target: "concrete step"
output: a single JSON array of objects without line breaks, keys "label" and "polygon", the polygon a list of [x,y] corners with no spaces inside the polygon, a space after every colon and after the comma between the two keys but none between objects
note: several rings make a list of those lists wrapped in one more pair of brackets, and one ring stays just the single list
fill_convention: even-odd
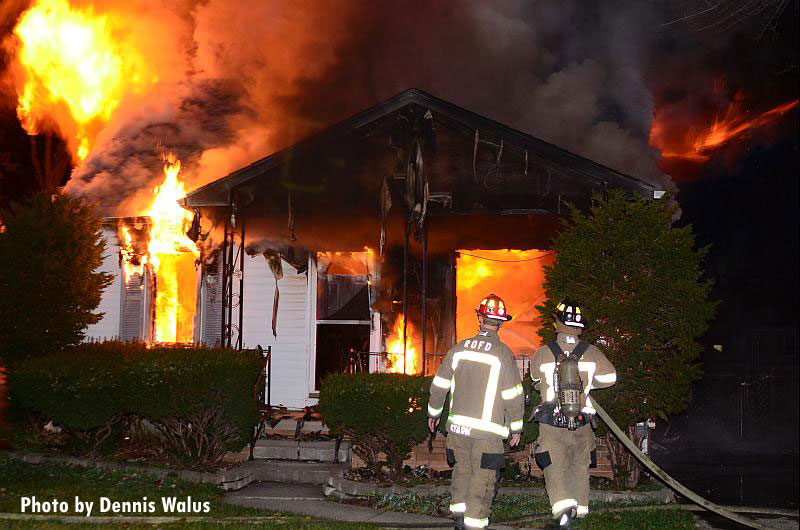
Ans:
[{"label": "concrete step", "polygon": [[309,484],[297,484],[270,482],[258,482],[236,492],[231,493],[228,497],[233,498],[265,499],[284,500],[324,500],[325,497],[319,485]]},{"label": "concrete step", "polygon": [[349,465],[345,463],[337,464],[325,462],[308,462],[277,460],[255,460],[246,463],[247,467],[252,474],[254,480],[260,482],[270,482],[304,484],[314,484],[321,485],[327,482],[330,476],[343,477],[345,471],[349,469]]},{"label": "concrete step", "polygon": [[[335,454],[335,441],[318,441],[308,442],[289,439],[283,439],[261,438],[256,443],[253,453],[255,459],[286,460],[328,462],[333,462]],[[351,463],[351,441],[342,441],[338,454],[338,461],[344,463]]]}]

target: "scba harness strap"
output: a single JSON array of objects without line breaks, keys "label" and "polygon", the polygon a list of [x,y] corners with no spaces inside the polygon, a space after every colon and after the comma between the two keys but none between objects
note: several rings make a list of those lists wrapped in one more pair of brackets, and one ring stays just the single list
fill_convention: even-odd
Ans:
[{"label": "scba harness strap", "polygon": [[[557,363],[561,363],[567,356],[560,346],[557,341],[554,340],[547,343],[548,348],[550,349]],[[569,357],[578,361],[591,345],[586,341],[578,340],[577,344],[570,354]]]},{"label": "scba harness strap", "polygon": [[[535,409],[532,418],[541,423],[545,423],[555,427],[566,428],[568,425],[566,418],[557,409],[557,404],[555,400],[542,403]],[[556,341],[554,340],[547,343],[547,347],[549,348],[555,359],[556,363],[554,370],[558,371],[558,365],[568,358],[578,362],[590,346],[589,342],[578,340],[575,348],[567,355]],[[593,424],[593,417],[584,413],[579,413],[576,419],[577,426],[589,424]],[[555,375],[554,381],[558,379]]]}]

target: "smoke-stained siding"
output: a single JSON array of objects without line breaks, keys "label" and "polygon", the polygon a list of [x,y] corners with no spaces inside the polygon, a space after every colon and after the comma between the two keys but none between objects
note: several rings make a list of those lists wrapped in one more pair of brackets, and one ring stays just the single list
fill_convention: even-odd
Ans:
[{"label": "smoke-stained siding", "polygon": [[277,338],[273,337],[271,328],[272,310],[275,291],[275,279],[263,256],[257,255],[253,257],[245,256],[244,289],[243,348],[254,348],[259,344],[263,347],[272,346],[272,378],[271,401],[273,405],[281,404],[293,408],[301,408],[306,405],[309,392],[307,376],[309,349],[308,323],[309,313],[307,299],[308,284],[306,274],[300,274],[286,261],[282,261],[283,277],[278,283],[280,292],[277,325]]},{"label": "smoke-stained siding", "polygon": [[120,310],[122,279],[123,274],[119,265],[119,248],[115,231],[107,229],[102,230],[106,243],[105,255],[99,271],[109,273],[115,276],[114,280],[104,291],[99,305],[96,312],[104,313],[103,317],[98,323],[88,326],[85,336],[86,340],[109,340],[119,337]]}]

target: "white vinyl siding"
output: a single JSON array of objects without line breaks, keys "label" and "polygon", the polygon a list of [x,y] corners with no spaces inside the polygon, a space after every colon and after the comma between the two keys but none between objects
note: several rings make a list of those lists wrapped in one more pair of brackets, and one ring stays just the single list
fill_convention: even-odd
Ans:
[{"label": "white vinyl siding", "polygon": [[116,233],[110,229],[104,228],[103,235],[106,241],[106,246],[103,261],[98,271],[113,274],[115,279],[107,286],[102,295],[101,300],[96,312],[104,313],[103,318],[98,322],[87,327],[85,334],[85,340],[111,340],[119,337],[121,293],[123,281],[123,274],[119,265],[119,248]]},{"label": "white vinyl siding", "polygon": [[[301,408],[307,405],[309,391],[307,373],[310,340],[309,336],[308,283],[306,273],[300,274],[286,261],[282,261],[283,277],[278,283],[280,293],[277,324],[277,338],[273,337],[271,325],[273,303],[275,291],[275,279],[263,255],[245,256],[244,269],[243,348],[255,348],[258,344],[263,347],[272,346],[272,379],[271,400],[273,405],[282,405],[292,408]],[[234,296],[238,290],[238,281],[234,281]],[[236,314],[239,308],[234,308],[234,322],[238,321]]]}]

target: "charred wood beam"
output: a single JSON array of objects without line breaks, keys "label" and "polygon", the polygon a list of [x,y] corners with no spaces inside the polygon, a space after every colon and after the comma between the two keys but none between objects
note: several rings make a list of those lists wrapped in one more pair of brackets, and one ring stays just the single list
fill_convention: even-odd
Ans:
[{"label": "charred wood beam", "polygon": [[423,224],[423,232],[422,236],[423,240],[422,259],[422,291],[421,295],[422,301],[421,313],[422,327],[422,344],[421,348],[422,354],[422,362],[421,371],[422,375],[426,375],[426,342],[427,320],[427,292],[428,258],[427,254],[428,240],[428,223]]},{"label": "charred wood beam", "polygon": [[232,347],[232,340],[233,326],[232,322],[233,314],[233,274],[235,266],[234,254],[235,240],[235,233],[234,218],[232,213],[230,231],[228,235],[229,239],[226,245],[228,251],[227,264],[228,262],[227,279],[227,324],[226,347]]},{"label": "charred wood beam", "polygon": [[243,218],[239,219],[240,226],[240,236],[241,238],[239,252],[239,266],[240,270],[239,281],[238,322],[238,329],[237,350],[241,350],[243,346],[243,305],[244,283],[244,266],[245,244],[245,219]]},{"label": "charred wood beam", "polygon": [[409,239],[411,223],[408,219],[405,224],[405,229],[403,251],[403,294],[403,373],[406,374],[407,333],[408,311],[408,275],[409,253]]},{"label": "charred wood beam", "polygon": [[437,210],[429,210],[427,216],[437,216],[472,215],[551,215],[556,212],[538,208],[530,209],[499,209],[478,208],[474,209],[459,209]]},{"label": "charred wood beam", "polygon": [[221,303],[222,307],[221,316],[221,325],[220,346],[224,348],[226,341],[226,337],[227,325],[226,320],[225,305],[227,298],[227,276],[228,272],[227,265],[227,254],[228,230],[229,216],[225,214],[223,240],[221,251],[222,255],[222,284]]}]

